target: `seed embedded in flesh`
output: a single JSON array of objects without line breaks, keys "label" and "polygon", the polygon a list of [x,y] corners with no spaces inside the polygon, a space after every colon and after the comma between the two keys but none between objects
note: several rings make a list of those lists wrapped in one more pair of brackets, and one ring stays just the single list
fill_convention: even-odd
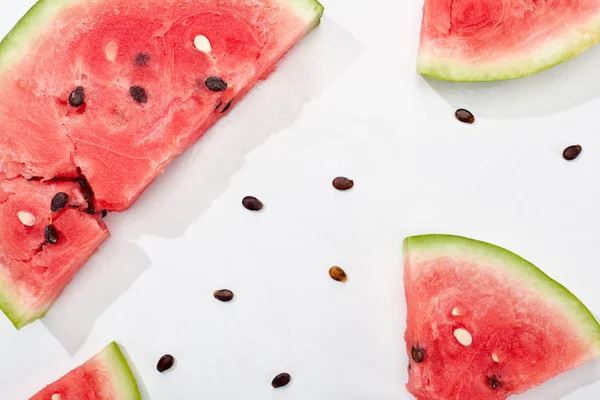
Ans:
[{"label": "seed embedded in flesh", "polygon": [[247,209],[251,211],[259,211],[263,209],[264,205],[262,202],[255,197],[251,196],[246,196],[242,201],[243,206]]},{"label": "seed embedded in flesh", "polygon": [[101,218],[105,218],[108,214],[108,210],[105,209],[101,211]]},{"label": "seed embedded in flesh", "polygon": [[78,86],[73,90],[68,99],[70,106],[75,107],[79,107],[84,104],[85,98],[85,91],[83,87],[82,86]]},{"label": "seed embedded in flesh", "polygon": [[52,395],[51,400],[61,400],[62,398],[60,394],[57,393]]},{"label": "seed embedded in flesh", "polygon": [[496,389],[500,387],[501,383],[498,377],[494,375],[493,375],[489,377],[488,378],[488,384],[491,389]]},{"label": "seed embedded in flesh", "polygon": [[425,356],[425,350],[417,346],[412,346],[411,353],[411,357],[415,363],[421,363],[423,360]]},{"label": "seed embedded in flesh", "polygon": [[198,50],[205,53],[209,53],[212,51],[212,47],[210,42],[208,38],[202,35],[199,35],[194,38],[194,47]]},{"label": "seed embedded in flesh", "polygon": [[78,178],[74,180],[80,185],[80,186],[82,193],[83,196],[86,201],[89,201],[92,196],[93,198],[93,193],[91,188],[88,182],[83,178]]},{"label": "seed embedded in flesh", "polygon": [[150,59],[150,57],[148,54],[144,53],[140,53],[136,55],[135,60],[135,64],[138,66],[143,67],[147,65]]},{"label": "seed embedded in flesh", "polygon": [[85,213],[91,215],[95,215],[96,213],[96,209],[93,203],[89,202],[91,203],[88,203],[88,207],[84,210]]},{"label": "seed embedded in flesh", "polygon": [[162,356],[158,362],[157,365],[157,370],[161,373],[165,372],[173,367],[175,361],[173,356],[169,354],[165,354],[167,355]]},{"label": "seed embedded in flesh", "polygon": [[347,276],[344,270],[338,266],[334,266],[330,268],[329,273],[330,277],[335,280],[340,282],[344,282],[347,281]]},{"label": "seed embedded in flesh", "polygon": [[333,181],[332,183],[334,188],[341,191],[346,191],[352,189],[354,185],[354,181],[346,177],[336,177]]},{"label": "seed embedded in flesh", "polygon": [[221,114],[225,113],[226,112],[231,108],[233,101],[233,99],[229,101],[225,106],[221,112]]},{"label": "seed embedded in flesh", "polygon": [[469,111],[465,109],[458,109],[455,113],[456,118],[461,122],[469,124],[473,124],[475,122],[475,118],[473,114]]},{"label": "seed embedded in flesh", "polygon": [[570,161],[574,160],[579,157],[582,151],[582,146],[578,145],[574,145],[567,147],[563,152],[563,158],[568,161]]},{"label": "seed embedded in flesh", "polygon": [[105,47],[105,53],[106,57],[109,61],[113,62],[116,60],[118,53],[119,48],[118,44],[114,41],[110,41]]},{"label": "seed embedded in flesh", "polygon": [[29,212],[25,211],[19,211],[17,214],[18,218],[22,224],[23,223],[26,226],[30,227],[35,225],[36,219],[34,215]]},{"label": "seed embedded in flesh", "polygon": [[287,373],[283,373],[278,375],[273,379],[272,384],[273,388],[280,388],[286,386],[290,383],[291,379],[291,375]]},{"label": "seed embedded in flesh", "polygon": [[47,243],[51,244],[53,245],[57,243],[59,238],[58,233],[56,229],[53,224],[48,224],[45,228],[45,236]]},{"label": "seed embedded in flesh", "polygon": [[456,339],[461,345],[466,346],[470,346],[472,343],[472,336],[466,329],[460,328],[454,330],[453,334]]},{"label": "seed embedded in flesh", "polygon": [[68,203],[69,199],[68,195],[64,192],[59,192],[52,198],[50,208],[51,212],[57,212],[65,208]]},{"label": "seed embedded in flesh", "polygon": [[148,97],[145,89],[139,86],[131,86],[129,90],[131,96],[136,102],[141,103],[147,103],[148,99]]},{"label": "seed embedded in flesh", "polygon": [[499,361],[499,357],[496,353],[492,353],[491,357],[494,362],[498,363]]},{"label": "seed embedded in flesh", "polygon": [[210,76],[212,77],[207,78],[205,82],[206,87],[210,90],[216,92],[221,92],[226,90],[228,86],[228,85],[224,80],[220,78],[215,76]]},{"label": "seed embedded in flesh", "polygon": [[222,289],[214,292],[213,294],[216,299],[222,302],[228,302],[232,301],[234,297],[234,293],[230,290],[226,289]]},{"label": "seed embedded in flesh", "polygon": [[456,307],[454,308],[453,308],[452,312],[451,312],[453,316],[461,316],[465,314],[464,310],[460,307]]}]

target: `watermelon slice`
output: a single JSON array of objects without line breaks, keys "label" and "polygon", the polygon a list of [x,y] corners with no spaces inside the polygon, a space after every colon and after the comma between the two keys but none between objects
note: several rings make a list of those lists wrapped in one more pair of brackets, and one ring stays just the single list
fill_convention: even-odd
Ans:
[{"label": "watermelon slice", "polygon": [[31,400],[130,400],[142,400],[136,381],[128,364],[118,345],[114,342],[83,365],[70,372],[59,380],[51,384],[29,399]]},{"label": "watermelon slice", "polygon": [[9,177],[70,178],[84,174],[96,195],[96,208],[121,212],[131,206],[149,184],[178,155],[194,143],[211,126],[230,111],[254,85],[273,71],[277,63],[295,43],[318,25],[324,8],[315,0],[40,0],[15,27],[0,45],[0,124],[4,128],[0,140],[0,171]]},{"label": "watermelon slice", "polygon": [[404,277],[407,306],[407,327],[405,338],[410,362],[407,389],[420,400],[464,400],[505,399],[511,395],[521,393],[563,372],[575,368],[600,355],[600,326],[590,312],[572,293],[531,264],[513,253],[490,244],[460,237],[440,235],[428,235],[407,238],[404,243],[405,263]]},{"label": "watermelon slice", "polygon": [[418,63],[418,70],[421,74],[444,80],[457,81],[484,81],[512,79],[535,73],[567,60],[588,49],[600,39],[600,3],[596,0],[518,0],[514,1],[494,0],[425,0]]},{"label": "watermelon slice", "polygon": [[[16,327],[20,328],[43,316],[83,264],[94,254],[103,241],[109,236],[106,226],[96,217],[85,212],[88,207],[78,183],[71,181],[42,182],[20,178],[10,179],[0,176],[0,309],[6,314]],[[50,212],[51,201],[57,193],[65,193],[69,199],[69,204],[57,212]],[[45,231],[50,222],[57,232],[58,240],[55,244],[48,244]]]}]

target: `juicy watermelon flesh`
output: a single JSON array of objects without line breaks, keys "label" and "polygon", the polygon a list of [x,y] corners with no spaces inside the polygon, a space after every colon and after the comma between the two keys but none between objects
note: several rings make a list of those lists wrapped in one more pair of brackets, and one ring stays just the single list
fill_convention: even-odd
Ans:
[{"label": "juicy watermelon flesh", "polygon": [[[95,2],[71,1],[31,45],[32,50],[3,72],[0,84],[4,96],[0,103],[0,120],[4,133],[0,140],[0,169],[9,176],[40,177],[47,179],[76,176],[79,168],[94,190],[98,208],[119,211],[127,209],[171,160],[191,145],[212,125],[226,113],[225,106],[231,101],[230,109],[261,78],[272,71],[278,60],[303,36],[317,24],[323,9],[315,2],[312,19],[308,20],[297,11],[298,3],[290,0],[243,0],[235,1],[203,0],[185,2],[131,0],[127,1],[104,0]],[[218,76],[229,84],[225,92],[211,92],[204,83],[209,76]],[[84,87],[85,103],[76,109],[68,104],[69,94],[78,86]],[[194,37],[205,35],[212,45],[212,53],[203,53],[194,47]],[[147,103],[136,102],[129,93],[132,86],[142,87],[147,95]],[[143,66],[136,60],[140,54],[147,58]]]},{"label": "juicy watermelon flesh", "polygon": [[127,362],[117,344],[113,342],[101,352],[83,365],[70,372],[59,380],[48,386],[34,396],[29,400],[51,400],[52,396],[58,394],[62,400],[140,400],[141,398],[137,385]]},{"label": "juicy watermelon flesh", "polygon": [[519,0],[513,1],[491,0],[425,0],[419,57],[419,70],[427,75],[452,80],[481,80],[513,78],[536,72],[565,60],[585,50],[600,38],[600,3],[596,0]]},{"label": "juicy watermelon flesh", "polygon": [[[475,257],[463,252],[434,252],[412,248],[409,237],[405,249],[405,287],[407,303],[407,327],[405,338],[410,364],[408,390],[420,400],[463,400],[504,399],[513,394],[521,393],[548,380],[554,376],[583,364],[598,354],[600,329],[596,323],[595,340],[580,333],[581,329],[569,315],[565,314],[553,299],[543,295],[528,282],[517,279],[494,265],[496,261],[492,257],[488,260]],[[466,347],[455,338],[454,331],[463,328],[472,335],[472,344]],[[416,362],[412,357],[413,347],[425,353],[421,362]],[[495,380],[496,388],[490,387],[490,379]]]},{"label": "juicy watermelon flesh", "polygon": [[[17,328],[21,327],[42,316],[57,298],[75,274],[108,236],[107,227],[94,216],[86,214],[82,209],[87,208],[87,202],[83,205],[80,185],[71,181],[42,182],[16,178],[14,179],[0,179],[0,306]],[[66,192],[71,200],[69,206],[57,213],[51,213],[49,209],[52,198],[59,192]],[[44,231],[50,220],[58,232],[60,241],[54,245],[47,244]],[[30,212],[36,219],[35,224],[30,227],[23,224],[18,217],[19,211]]]}]

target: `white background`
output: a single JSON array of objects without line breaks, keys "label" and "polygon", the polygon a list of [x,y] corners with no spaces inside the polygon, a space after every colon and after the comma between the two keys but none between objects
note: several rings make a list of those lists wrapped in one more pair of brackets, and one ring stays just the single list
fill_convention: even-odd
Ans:
[{"label": "white background", "polygon": [[[455,233],[493,242],[524,256],[571,289],[598,315],[600,311],[600,117],[600,47],[542,74],[517,81],[486,84],[451,84],[425,80],[414,72],[421,15],[421,0],[325,0],[326,13],[321,26],[293,50],[277,71],[187,153],[174,162],[128,213],[106,218],[113,237],[83,269],[45,319],[17,332],[5,317],[0,318],[0,399],[24,400],[116,339],[127,351],[147,400],[398,400],[411,398],[405,389],[407,359],[403,341],[405,309],[402,281],[401,242],[405,236],[423,233]],[[535,389],[521,399],[600,399],[600,363],[595,362]],[[6,33],[34,1],[3,1],[0,29]],[[253,214],[240,207],[241,198],[251,193],[265,202],[264,212]],[[347,175],[357,182],[351,193],[336,192],[329,183],[337,175]],[[156,361],[166,352],[177,357],[176,368],[161,376],[155,369]],[[562,149],[577,142],[585,148],[581,158],[569,164],[561,158]],[[270,387],[271,378],[286,370],[295,379],[289,387],[276,391]],[[454,120],[456,107],[472,109],[478,121],[471,127]],[[327,276],[330,265],[341,265],[350,276],[346,285],[335,282]],[[213,289],[228,288],[236,293],[235,301],[227,305],[212,299]]]}]

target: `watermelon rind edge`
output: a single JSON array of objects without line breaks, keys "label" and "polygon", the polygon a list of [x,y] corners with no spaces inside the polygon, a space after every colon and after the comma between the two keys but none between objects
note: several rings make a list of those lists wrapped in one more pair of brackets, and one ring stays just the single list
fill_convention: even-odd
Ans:
[{"label": "watermelon rind edge", "polygon": [[137,382],[135,378],[128,362],[120,348],[116,342],[111,342],[99,355],[100,357],[107,368],[111,376],[111,381],[115,390],[118,395],[119,400],[140,400],[142,399]]},{"label": "watermelon rind edge", "polygon": [[28,315],[30,311],[24,304],[21,308],[19,305],[18,298],[14,292],[14,291],[8,289],[9,285],[0,277],[0,309],[6,316],[17,330],[19,330],[34,321],[43,318],[50,306],[50,304],[40,307],[37,312],[32,315]]},{"label": "watermelon rind edge", "polygon": [[476,260],[483,260],[495,266],[508,270],[520,281],[543,293],[547,299],[556,299],[558,305],[563,307],[564,314],[571,319],[578,328],[582,337],[590,343],[595,357],[600,357],[600,324],[588,308],[568,289],[550,277],[537,267],[528,261],[514,253],[501,247],[485,242],[458,236],[442,234],[431,234],[408,237],[404,240],[403,249],[405,257],[410,258],[420,253],[430,258],[452,254],[458,254]]},{"label": "watermelon rind edge", "polygon": [[322,16],[324,12],[324,7],[319,1],[315,0],[280,0],[280,1],[289,5],[295,12],[306,24],[307,28],[307,32],[313,29],[319,25]]}]

